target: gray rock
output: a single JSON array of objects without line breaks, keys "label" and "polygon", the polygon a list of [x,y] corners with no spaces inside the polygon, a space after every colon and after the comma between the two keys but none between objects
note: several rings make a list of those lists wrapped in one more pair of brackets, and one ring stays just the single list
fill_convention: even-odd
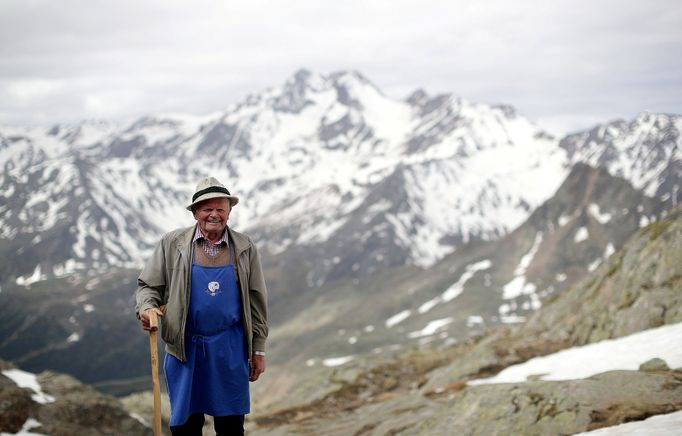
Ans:
[{"label": "gray rock", "polygon": [[556,382],[533,382],[513,384],[484,385],[471,388],[443,399],[439,411],[406,434],[437,434],[492,435],[522,434],[527,435],[568,434],[615,425],[624,422],[643,419],[654,414],[668,413],[682,408],[682,385],[678,374],[663,375],[630,371],[612,371],[586,379]]},{"label": "gray rock", "polygon": [[22,427],[24,423],[34,412],[35,407],[31,397],[31,391],[28,389],[19,388],[13,381],[0,374],[0,432],[5,432],[13,434],[18,432]]},{"label": "gray rock", "polygon": [[639,367],[639,371],[669,371],[670,369],[667,364],[663,359],[658,358],[654,358],[642,363]]}]

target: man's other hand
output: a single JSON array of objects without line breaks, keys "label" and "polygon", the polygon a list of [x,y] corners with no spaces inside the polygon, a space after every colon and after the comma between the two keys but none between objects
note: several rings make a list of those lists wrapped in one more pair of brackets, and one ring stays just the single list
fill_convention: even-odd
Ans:
[{"label": "man's other hand", "polygon": [[265,370],[265,356],[261,355],[253,354],[252,356],[250,370],[250,376],[249,380],[252,382],[256,381],[259,377]]}]

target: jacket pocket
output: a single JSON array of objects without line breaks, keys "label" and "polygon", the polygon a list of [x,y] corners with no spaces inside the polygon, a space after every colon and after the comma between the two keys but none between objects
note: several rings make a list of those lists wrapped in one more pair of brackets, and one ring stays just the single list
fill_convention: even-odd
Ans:
[{"label": "jacket pocket", "polygon": [[161,338],[166,344],[173,345],[175,344],[176,340],[175,340],[177,335],[173,328],[171,328],[170,324],[166,320],[166,316],[169,314],[166,312],[162,318],[161,327]]}]

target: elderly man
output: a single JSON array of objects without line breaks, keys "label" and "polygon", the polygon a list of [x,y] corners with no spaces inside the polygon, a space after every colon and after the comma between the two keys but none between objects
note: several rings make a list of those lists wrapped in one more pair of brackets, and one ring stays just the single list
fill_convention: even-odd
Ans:
[{"label": "elderly man", "polygon": [[149,330],[149,316],[152,311],[159,314],[166,353],[164,367],[171,404],[171,435],[201,435],[205,413],[214,417],[216,435],[243,434],[244,415],[250,411],[249,381],[256,381],[266,368],[264,348],[267,335],[267,294],[258,251],[249,237],[228,227],[227,223],[231,210],[239,201],[215,178],[209,177],[200,181],[187,209],[193,213],[197,225],[165,234],[141,272],[138,281],[136,312],[144,330]]}]

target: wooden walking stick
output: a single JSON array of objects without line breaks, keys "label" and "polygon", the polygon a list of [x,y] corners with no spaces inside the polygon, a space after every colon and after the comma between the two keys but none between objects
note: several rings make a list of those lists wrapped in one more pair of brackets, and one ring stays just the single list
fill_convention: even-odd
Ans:
[{"label": "wooden walking stick", "polygon": [[157,340],[158,320],[158,316],[155,312],[150,311],[149,319],[150,327],[150,348],[151,356],[152,378],[153,390],[154,412],[154,436],[162,436],[161,425],[161,409],[160,388],[158,372],[158,357]]}]

